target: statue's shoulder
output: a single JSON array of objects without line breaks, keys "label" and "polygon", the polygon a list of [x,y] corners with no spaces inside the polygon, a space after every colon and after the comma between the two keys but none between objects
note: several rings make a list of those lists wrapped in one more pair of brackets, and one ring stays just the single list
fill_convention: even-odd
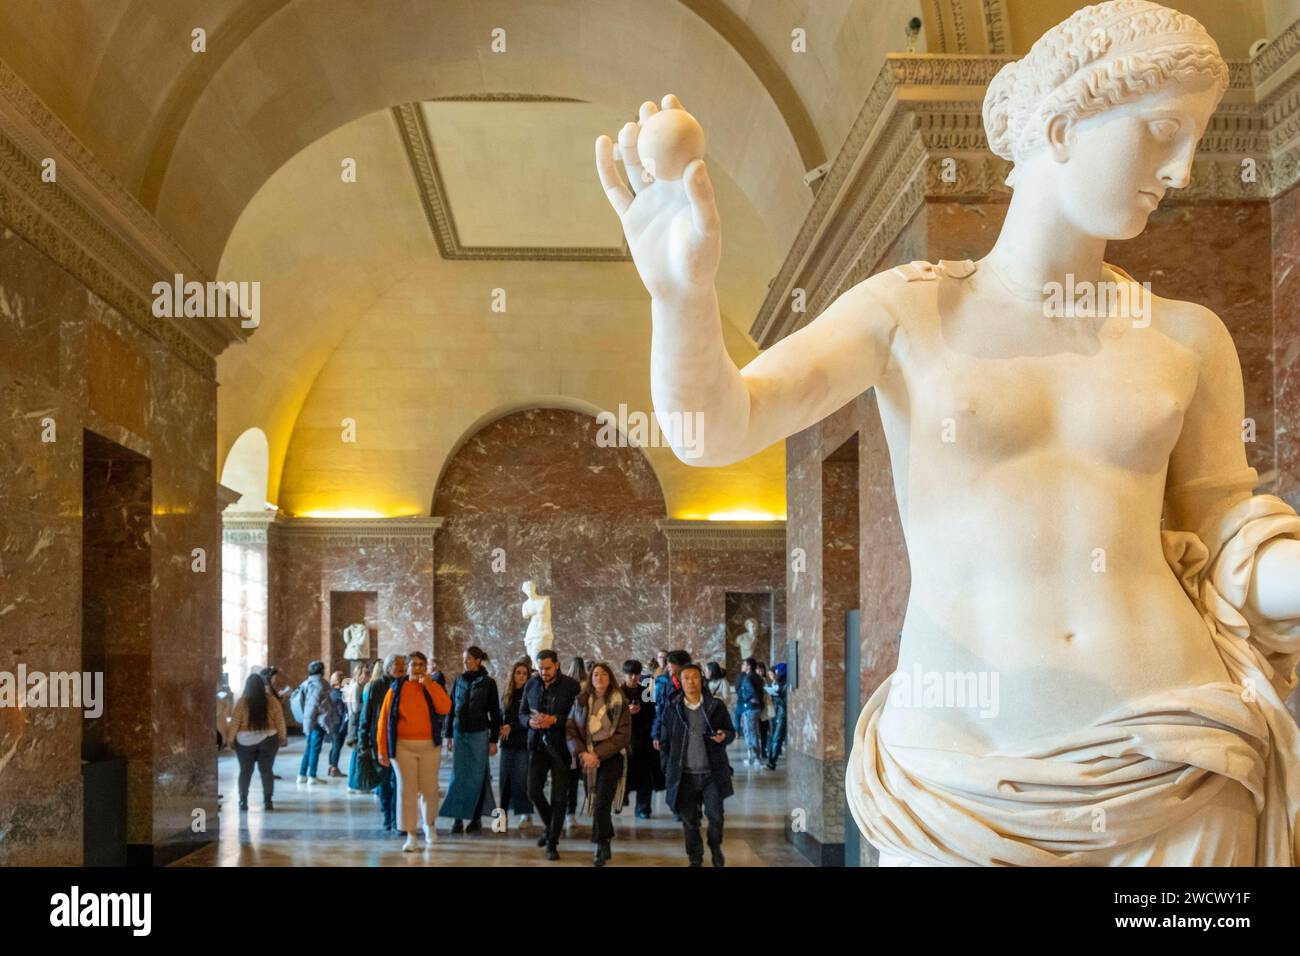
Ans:
[{"label": "statue's shoulder", "polygon": [[977,266],[972,260],[941,260],[934,262],[915,260],[877,273],[863,281],[856,287],[863,295],[873,296],[892,304],[902,304],[909,301],[919,292],[932,287],[941,278],[964,279],[975,273]]},{"label": "statue's shoulder", "polygon": [[891,276],[904,282],[931,282],[943,277],[963,279],[973,274],[977,268],[973,260],[939,260],[934,263],[923,260],[915,260],[878,274],[880,276]]}]

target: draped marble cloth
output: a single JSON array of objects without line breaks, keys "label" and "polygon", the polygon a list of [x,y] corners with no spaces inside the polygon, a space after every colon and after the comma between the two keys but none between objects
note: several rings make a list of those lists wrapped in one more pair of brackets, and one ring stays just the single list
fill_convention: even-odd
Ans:
[{"label": "draped marble cloth", "polygon": [[857,723],[846,776],[846,791],[855,821],[883,858],[915,865],[1115,865],[1116,855],[1146,844],[1160,861],[1160,840],[1179,841],[1179,862],[1200,864],[1251,863],[1222,853],[1241,833],[1232,816],[1206,815],[1203,829],[1193,817],[1233,796],[1234,782],[1246,788],[1256,811],[1255,865],[1295,865],[1300,853],[1300,732],[1283,702],[1296,683],[1295,668],[1300,656],[1300,622],[1283,629],[1264,621],[1248,621],[1244,612],[1257,549],[1277,536],[1300,537],[1300,519],[1282,499],[1261,494],[1239,502],[1202,534],[1161,531],[1165,557],[1203,618],[1232,681],[1174,691],[1125,704],[1089,727],[1015,752],[975,755],[910,747],[891,748],[878,738],[877,726],[892,681],[885,681],[868,702]]}]

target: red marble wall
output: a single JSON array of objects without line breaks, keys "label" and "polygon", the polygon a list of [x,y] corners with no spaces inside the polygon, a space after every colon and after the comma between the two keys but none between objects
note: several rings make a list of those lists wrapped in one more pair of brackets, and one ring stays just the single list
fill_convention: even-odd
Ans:
[{"label": "red marble wall", "polygon": [[[349,674],[339,650],[338,660],[332,660],[331,596],[332,592],[376,592],[377,608],[370,650],[375,658],[418,650],[432,656],[434,649],[433,540],[427,535],[385,537],[380,533],[358,540],[296,528],[291,523],[268,528],[268,658],[294,686],[306,677],[308,664],[316,658]],[[335,625],[347,626],[355,615],[348,611],[349,619]]]},{"label": "red marble wall", "polygon": [[[152,576],[147,615],[153,682],[137,687],[138,731],[149,741],[151,809],[139,800],[130,808],[129,833],[157,858],[207,839],[216,826],[216,766],[212,719],[220,656],[220,536],[216,499],[214,369],[196,370],[108,306],[15,233],[0,230],[0,484],[0,671],[80,671],[82,660],[82,432],[90,429],[150,459],[153,501],[149,540]],[[76,864],[82,860],[81,712],[65,709],[0,713],[0,864]],[[58,440],[42,442],[43,420],[54,420]],[[202,549],[202,570],[195,570],[194,549]]]},{"label": "red marble wall", "polygon": [[[657,478],[640,449],[597,446],[599,426],[593,417],[561,409],[535,409],[511,414],[488,425],[470,438],[445,466],[432,511],[445,522],[437,537],[437,564],[434,587],[437,610],[436,648],[455,673],[464,647],[476,643],[492,656],[499,674],[524,652],[523,581],[533,579],[540,593],[551,598],[555,648],[565,666],[573,655],[619,663],[631,656],[649,662],[656,650],[670,643],[668,545],[656,522],[665,516],[665,503]],[[703,652],[701,637],[678,636]]]},{"label": "red marble wall", "polygon": [[1300,510],[1300,187],[1295,187],[1272,202],[1271,259],[1273,286],[1273,361],[1275,393],[1277,478],[1275,490],[1294,507]]},{"label": "red marble wall", "polygon": [[768,619],[758,613],[760,641],[756,648],[756,656],[770,663],[787,659],[786,626],[786,606],[784,552],[778,548],[754,550],[709,549],[671,544],[670,549],[670,569],[671,629],[667,649],[685,648],[700,662],[716,661],[726,668],[728,680],[733,681],[739,672],[738,650],[725,644],[728,636],[743,631],[743,618],[754,612],[738,610],[735,616],[740,619],[728,621],[727,594],[768,595],[772,609],[770,635]]}]

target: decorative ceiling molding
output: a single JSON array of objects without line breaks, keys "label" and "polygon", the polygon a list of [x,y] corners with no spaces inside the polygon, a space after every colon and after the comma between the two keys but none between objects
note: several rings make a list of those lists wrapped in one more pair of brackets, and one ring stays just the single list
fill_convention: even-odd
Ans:
[{"label": "decorative ceiling molding", "polygon": [[[423,111],[417,102],[393,107],[392,113],[409,162],[428,222],[442,257],[448,260],[529,261],[599,261],[623,262],[631,259],[625,243],[616,247],[547,247],[465,246],[460,241],[446,188],[441,175]],[[489,94],[449,99],[480,100],[495,102],[580,102],[573,100],[550,97],[502,94]]]},{"label": "decorative ceiling molding", "polygon": [[[152,314],[153,283],[181,274],[187,279],[205,283],[209,278],[149,212],[109,174],[7,64],[0,60],[0,220],[83,283],[92,292],[149,335],[167,345],[182,360],[209,378],[215,378],[215,358],[229,345],[248,338],[236,319],[159,318]],[[42,161],[54,159],[56,182],[42,181]]]},{"label": "decorative ceiling molding", "polygon": [[444,518],[423,516],[384,518],[325,518],[291,517],[280,515],[267,525],[271,540],[287,545],[311,542],[328,546],[357,547],[417,547],[423,545],[432,546],[435,534],[444,522]]},{"label": "decorative ceiling molding", "polygon": [[929,52],[937,54],[1010,54],[1009,21],[1005,0],[926,0],[923,12]]},{"label": "decorative ceiling molding", "polygon": [[[837,295],[874,272],[879,260],[927,199],[1003,201],[1010,195],[1004,183],[1011,164],[989,152],[982,124],[982,103],[987,85],[1009,57],[979,55],[889,54],[749,331],[760,348],[767,348],[820,313]],[[1287,58],[1287,76],[1271,72],[1273,94],[1258,100],[1250,63],[1230,62],[1231,85],[1199,146],[1190,186],[1170,195],[1166,202],[1267,201],[1300,182],[1300,56]],[[1291,38],[1300,51],[1300,33],[1292,29],[1278,39]],[[803,303],[803,312],[792,309],[796,301]]]},{"label": "decorative ceiling molding", "polygon": [[670,549],[743,551],[784,551],[786,538],[786,524],[785,520],[763,521],[722,521],[671,519],[660,519],[657,524],[667,539]]}]

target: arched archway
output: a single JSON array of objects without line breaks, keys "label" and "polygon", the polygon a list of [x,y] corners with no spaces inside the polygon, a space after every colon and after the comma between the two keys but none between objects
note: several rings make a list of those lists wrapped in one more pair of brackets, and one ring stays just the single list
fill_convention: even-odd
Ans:
[{"label": "arched archway", "polygon": [[224,460],[221,471],[221,484],[240,493],[241,497],[229,510],[236,512],[260,512],[268,509],[269,443],[266,435],[260,427],[249,427],[234,442]]}]

